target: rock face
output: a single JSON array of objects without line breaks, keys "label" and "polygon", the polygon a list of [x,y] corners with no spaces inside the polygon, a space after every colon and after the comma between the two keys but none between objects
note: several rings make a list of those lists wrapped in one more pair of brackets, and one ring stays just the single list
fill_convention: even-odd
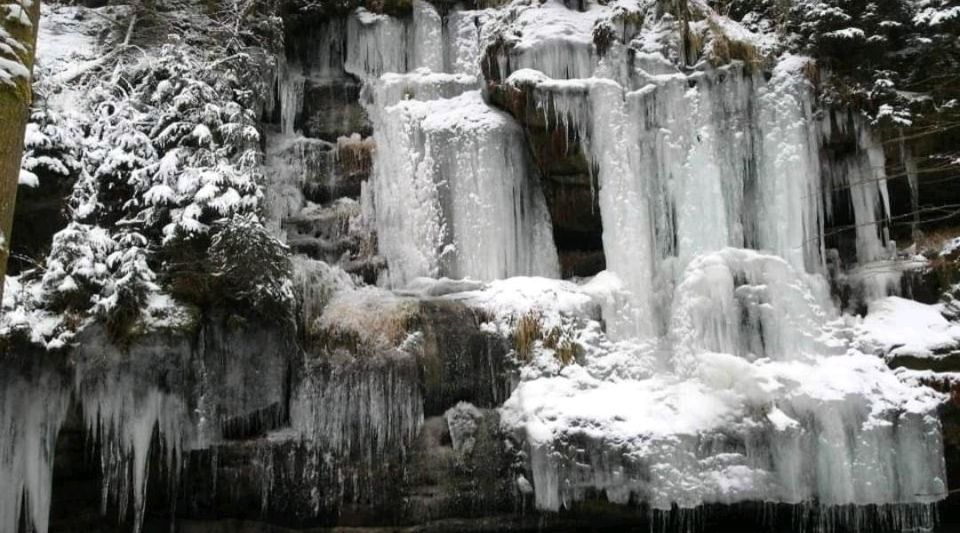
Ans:
[{"label": "rock face", "polygon": [[[149,329],[119,345],[100,325],[87,325],[72,348],[49,354],[8,338],[0,362],[0,437],[0,468],[0,531],[161,531],[255,531],[343,527],[459,531],[631,528],[742,531],[745,519],[769,527],[824,531],[876,531],[929,525],[945,490],[936,407],[903,407],[936,396],[920,383],[904,385],[872,354],[855,353],[833,368],[849,339],[820,334],[838,326],[836,308],[857,311],[891,292],[934,303],[954,281],[954,272],[902,272],[888,221],[899,208],[886,188],[885,149],[857,113],[816,109],[807,60],[789,58],[774,68],[703,15],[697,35],[662,7],[546,1],[504,10],[470,9],[418,1],[339,6],[290,18],[272,106],[264,121],[269,226],[294,253],[297,318],[280,324],[251,323],[219,309],[184,327]],[[951,397],[941,410],[948,487],[960,482],[960,435],[956,385],[934,379],[929,384]],[[951,347],[948,358],[889,357],[890,366],[953,372],[959,365]],[[722,56],[700,57],[698,38],[724,48]],[[583,286],[557,280],[598,275]],[[877,276],[866,265],[893,267]],[[658,417],[664,431],[643,426]]]},{"label": "rock face", "polygon": [[[62,374],[50,394],[75,394],[76,401],[64,403],[51,422],[51,443],[55,443],[52,532],[87,527],[112,528],[118,514],[121,531],[142,522],[148,530],[159,520],[195,520],[244,519],[294,527],[409,525],[450,518],[465,519],[513,512],[523,505],[512,478],[516,460],[499,428],[496,406],[509,394],[512,368],[504,339],[481,330],[477,312],[455,302],[409,299],[397,304],[407,315],[396,335],[414,337],[405,350],[383,349],[365,332],[322,331],[297,344],[295,332],[278,328],[257,328],[224,320],[199,326],[195,332],[157,331],[118,349],[98,327],[86,330],[76,349],[42,368],[24,367],[19,383],[47,382]],[[473,413],[469,448],[454,444],[444,412],[460,402],[471,402]],[[97,513],[101,485],[105,496],[106,518]],[[4,358],[4,376],[15,370],[10,359]],[[51,493],[28,487],[30,496]],[[102,458],[91,461],[91,450]]]},{"label": "rock face", "polygon": [[[51,357],[17,348],[20,358],[4,357],[5,392],[33,390],[30,404],[56,410],[42,415],[59,428],[53,458],[50,531],[128,531],[140,520],[144,531],[166,530],[172,520],[180,531],[257,531],[265,528],[384,527],[442,531],[486,531],[649,526],[681,529],[699,523],[711,531],[743,529],[744,517],[768,515],[785,528],[846,519],[814,507],[706,506],[694,511],[661,512],[634,505],[613,505],[601,493],[587,494],[559,514],[535,511],[526,450],[502,429],[498,411],[517,378],[510,344],[501,336],[488,331],[485,312],[455,300],[425,296],[399,296],[369,300],[355,295],[325,304],[340,320],[317,319],[307,335],[280,328],[257,328],[223,319],[199,325],[192,331],[153,332],[120,350],[98,328],[89,329],[76,351]],[[570,441],[573,471],[583,471],[583,464],[612,466],[625,458],[609,445]],[[957,471],[956,402],[950,402],[943,409],[945,451],[952,481]],[[890,525],[866,514],[859,518],[879,530]],[[99,514],[101,492],[106,496],[106,516]],[[11,386],[10,376],[29,384],[30,388]],[[130,501],[124,502],[117,490],[130,490]],[[944,519],[955,519],[946,506]]]}]

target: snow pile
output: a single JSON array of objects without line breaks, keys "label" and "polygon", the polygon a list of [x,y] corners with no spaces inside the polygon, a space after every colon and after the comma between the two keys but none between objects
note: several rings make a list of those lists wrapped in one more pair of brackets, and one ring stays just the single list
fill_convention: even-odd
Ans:
[{"label": "snow pile", "polygon": [[573,282],[540,277],[528,277],[518,276],[507,279],[496,280],[477,290],[450,295],[449,298],[462,300],[470,306],[481,309],[502,320],[512,320],[526,315],[537,314],[547,328],[562,324],[564,317],[587,317],[600,319],[600,309],[587,288],[579,286]]},{"label": "snow pile", "polygon": [[865,345],[889,357],[902,356],[925,357],[944,357],[960,346],[960,326],[947,320],[941,313],[937,306],[928,305],[898,297],[889,297],[870,302],[867,315],[859,326],[860,338]]}]

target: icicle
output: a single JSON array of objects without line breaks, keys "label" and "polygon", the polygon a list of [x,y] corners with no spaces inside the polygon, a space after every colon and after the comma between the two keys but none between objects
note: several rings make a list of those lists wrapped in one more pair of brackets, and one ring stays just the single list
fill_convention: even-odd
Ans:
[{"label": "icicle", "polygon": [[360,7],[347,21],[347,51],[344,67],[346,71],[364,80],[375,79],[385,72],[406,72],[411,63],[409,50],[412,44],[407,39],[407,28],[404,21],[385,15],[376,15]]},{"label": "icicle", "polygon": [[[852,208],[856,251],[856,267],[849,272],[848,278],[860,302],[866,304],[873,300],[898,293],[902,269],[892,262],[896,253],[895,244],[889,238],[887,224],[890,212],[889,197],[886,182],[884,149],[872,135],[863,119],[855,115],[843,115],[846,119],[832,117],[824,132],[826,140],[837,133],[852,137],[856,147],[856,151],[825,162],[825,171],[828,185],[840,195],[848,197]],[[853,130],[847,131],[847,120]]]},{"label": "icicle", "polygon": [[425,68],[434,72],[443,72],[444,66],[443,60],[444,46],[442,35],[442,21],[440,16],[433,5],[423,0],[414,0],[413,5],[413,59],[409,66],[411,70],[415,68]]},{"label": "icicle", "polygon": [[289,65],[285,64],[280,68],[279,90],[280,96],[281,130],[283,134],[290,135],[294,134],[295,122],[302,109],[305,84],[305,79],[298,65]]},{"label": "icicle", "polygon": [[[911,223],[911,236],[914,243],[916,243],[920,237],[919,229],[920,219],[919,194],[919,182],[917,165],[912,155],[912,150],[907,146],[905,141],[901,137],[900,144],[900,155],[904,168],[907,179],[910,192],[910,202],[912,214]],[[903,137],[904,133],[900,129],[900,136]]]},{"label": "icicle", "polygon": [[384,460],[386,455],[400,452],[411,444],[423,422],[422,400],[415,368],[393,361],[386,361],[378,364],[361,363],[328,369],[310,374],[298,388],[291,403],[291,425],[306,439],[321,443],[329,450],[345,458],[352,458],[367,465]]},{"label": "icicle", "polygon": [[758,120],[761,142],[757,150],[758,162],[755,166],[759,183],[757,224],[759,248],[773,252],[785,258],[795,269],[819,273],[825,272],[822,238],[825,210],[821,202],[822,190],[819,159],[819,144],[812,110],[813,94],[797,70],[803,63],[788,62],[775,69],[773,77],[761,91]]},{"label": "icicle", "polygon": [[445,45],[444,45],[446,72],[470,75],[480,79],[482,75],[480,68],[482,53],[480,42],[480,28],[483,22],[490,15],[483,11],[467,11],[455,10],[446,17],[445,34]]},{"label": "icicle", "polygon": [[148,462],[155,432],[159,435],[163,450],[165,472],[172,476],[181,469],[184,451],[190,441],[187,411],[181,400],[175,396],[163,393],[153,387],[137,383],[131,373],[114,370],[101,375],[82,369],[78,373],[78,388],[88,433],[99,443],[101,453],[103,510],[115,505],[121,519],[126,516],[130,505],[133,505],[134,533],[139,532],[143,522],[146,500],[147,477],[149,470]]},{"label": "icicle", "polygon": [[21,523],[25,523],[27,531],[46,533],[48,529],[51,498],[54,453],[59,430],[65,419],[70,399],[70,389],[52,374],[42,372],[38,379],[28,380],[17,375],[8,368],[3,368],[0,380],[0,531],[17,532]]}]

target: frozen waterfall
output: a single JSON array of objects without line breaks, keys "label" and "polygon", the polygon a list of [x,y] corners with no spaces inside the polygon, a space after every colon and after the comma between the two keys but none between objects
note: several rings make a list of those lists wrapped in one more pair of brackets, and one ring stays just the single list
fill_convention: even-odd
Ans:
[{"label": "frozen waterfall", "polygon": [[[929,527],[933,521],[930,504],[944,497],[946,489],[939,421],[934,414],[941,397],[931,390],[902,382],[879,358],[852,350],[836,329],[835,316],[821,277],[798,272],[782,258],[741,249],[728,248],[696,257],[685,270],[675,292],[668,336],[655,343],[630,340],[612,343],[592,328],[582,328],[576,339],[585,352],[575,365],[559,367],[551,350],[543,345],[503,410],[504,424],[525,439],[538,508],[557,510],[600,490],[613,503],[643,502],[658,510],[750,501],[812,504],[823,521],[822,530],[844,527],[867,530],[874,526],[830,509],[846,505],[875,505],[877,512],[860,517],[900,527]],[[564,295],[560,301],[576,301],[577,294],[596,297],[598,287],[551,287]],[[580,310],[560,308],[559,320],[589,320]],[[558,297],[545,293],[524,304],[536,307]],[[501,310],[501,317],[518,312]]]},{"label": "frozen waterfall", "polygon": [[[478,60],[481,54],[477,23],[487,15],[483,12],[455,12],[443,21],[433,6],[417,0],[411,18],[403,20],[358,10],[342,25],[329,28],[340,31],[345,45],[341,56],[343,69],[364,82],[362,99],[373,124],[375,144],[373,176],[365,192],[368,217],[375,221],[380,251],[388,265],[386,285],[400,288],[418,277],[468,277],[487,280],[519,275],[557,276],[559,271],[549,218],[521,129],[508,115],[487,105],[481,97]],[[296,86],[282,89],[281,94],[297,94]],[[284,108],[282,116],[297,114]],[[297,107],[295,97],[286,99]]]},{"label": "frozen waterfall", "polygon": [[[697,255],[729,246],[765,250],[785,258],[795,269],[817,274],[825,272],[823,234],[833,193],[822,193],[825,183],[850,189],[856,224],[857,261],[862,264],[889,257],[883,236],[883,217],[889,212],[880,147],[864,128],[856,132],[862,150],[842,160],[839,167],[821,163],[822,128],[813,113],[813,91],[801,72],[805,63],[802,58],[790,58],[779,63],[769,82],[737,65],[691,74],[644,74],[637,90],[629,90],[613,79],[552,80],[533,70],[517,70],[506,81],[514,87],[530,90],[550,122],[577,133],[599,173],[599,195],[607,269],[621,277],[630,296],[628,318],[611,325],[613,336],[652,335],[665,333],[666,317],[653,311],[668,304],[681,271]],[[871,298],[887,295],[885,287],[865,289]]]},{"label": "frozen waterfall", "polygon": [[[806,57],[783,55],[773,65],[677,60],[677,20],[647,3],[544,0],[471,11],[414,0],[404,17],[364,10],[325,16],[287,42],[266,124],[266,202],[271,229],[291,246],[298,317],[274,328],[199,311],[195,324],[154,337],[150,331],[115,350],[95,332],[69,354],[74,380],[0,373],[0,531],[48,531],[56,434],[76,410],[101,468],[102,509],[132,519],[135,533],[143,525],[152,472],[161,471],[175,496],[190,451],[237,447],[258,470],[263,514],[299,497],[313,506],[306,526],[391,502],[384,485],[408,502],[448,489],[444,478],[410,498],[412,457],[445,448],[449,471],[472,475],[449,424],[448,400],[494,428],[484,449],[503,453],[485,466],[517,488],[510,501],[553,513],[593,498],[663,513],[747,502],[798,509],[817,531],[928,528],[948,490],[938,409],[945,396],[892,370],[857,338],[860,319],[845,313],[830,285],[842,282],[853,294],[850,309],[898,292],[901,273],[890,236],[884,148],[863,119],[846,110],[819,108]],[[559,280],[569,250],[601,257],[588,276]],[[559,215],[589,210],[587,229],[563,228]],[[449,379],[469,381],[461,390],[434,392]],[[614,35],[600,47],[596,31],[610,26]],[[554,191],[577,188],[558,208]],[[898,347],[900,331],[889,331],[883,342]]]}]

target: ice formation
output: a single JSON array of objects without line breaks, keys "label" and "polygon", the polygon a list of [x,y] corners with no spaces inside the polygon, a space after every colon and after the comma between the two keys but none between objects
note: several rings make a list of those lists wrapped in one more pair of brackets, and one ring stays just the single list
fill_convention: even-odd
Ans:
[{"label": "ice formation", "polygon": [[[901,383],[878,359],[860,352],[834,332],[837,316],[826,282],[825,232],[838,202],[849,202],[856,234],[851,280],[867,303],[895,291],[897,269],[882,277],[857,274],[893,257],[883,224],[890,208],[884,179],[882,149],[855,117],[839,115],[817,120],[803,57],[783,57],[768,79],[738,63],[684,73],[649,57],[638,57],[629,73],[622,71],[625,50],[615,43],[602,60],[590,56],[590,12],[575,13],[557,2],[526,10],[511,23],[523,39],[500,57],[499,72],[509,86],[531,95],[548,123],[574,133],[597,172],[607,271],[602,281],[577,290],[595,296],[607,328],[579,327],[578,342],[587,354],[574,365],[561,366],[548,346],[524,372],[520,384],[503,408],[505,426],[517,430],[527,444],[538,507],[555,510],[599,488],[611,502],[646,502],[658,509],[750,500],[796,503],[816,501],[822,506],[904,504],[881,512],[885,521],[903,526],[929,526],[928,504],[945,496],[945,476],[935,409],[940,397],[930,391]],[[830,144],[836,134],[853,136],[857,148],[851,153],[832,154]],[[588,322],[583,314],[542,299],[539,305]],[[499,310],[508,330],[518,310]]]},{"label": "ice formation", "polygon": [[367,363],[358,362],[347,368],[320,369],[309,376],[298,388],[291,403],[291,424],[305,439],[319,443],[325,451],[337,454],[346,460],[351,457],[359,464],[366,466],[386,461],[403,451],[415,438],[423,421],[422,402],[418,385],[409,365],[393,365],[388,362]]},{"label": "ice formation", "polygon": [[[343,71],[363,80],[365,106],[373,124],[375,146],[374,175],[367,191],[368,217],[375,222],[380,251],[388,263],[387,285],[400,288],[419,276],[493,279],[519,275],[558,275],[558,266],[548,214],[524,142],[522,130],[510,117],[484,103],[479,90],[480,39],[477,21],[487,15],[483,12],[456,12],[444,22],[431,4],[417,1],[411,19],[403,20],[359,10],[331,30],[341,32],[345,44],[339,52]],[[283,117],[297,115],[297,99],[292,97],[281,103]],[[284,87],[280,94],[297,93],[296,87]]]},{"label": "ice formation", "polygon": [[[303,331],[348,331],[376,344],[374,354],[337,352],[331,361],[308,361],[290,398],[290,421],[298,437],[317,442],[317,471],[335,455],[375,466],[402,457],[424,422],[418,363],[406,350],[418,338],[392,339],[390,318],[416,297],[456,299],[488,312],[490,332],[511,336],[520,317],[531,317],[573,347],[572,362],[539,338],[501,412],[503,427],[522,443],[538,509],[555,510],[600,490],[613,503],[647,503],[655,509],[753,501],[821,506],[826,517],[864,530],[865,505],[887,526],[929,526],[931,504],[946,494],[937,394],[916,383],[902,381],[866,348],[936,350],[960,337],[935,311],[888,298],[899,277],[897,269],[870,270],[893,259],[883,222],[889,211],[881,147],[857,117],[838,113],[817,117],[804,57],[783,56],[769,77],[740,63],[680,70],[664,57],[655,37],[664,27],[644,27],[645,35],[630,35],[624,22],[620,40],[646,40],[630,51],[616,40],[600,55],[593,31],[616,11],[638,9],[627,0],[573,9],[556,0],[512,4],[508,9],[439,13],[431,4],[415,0],[411,17],[402,19],[361,10],[325,23],[278,68],[279,133],[269,138],[269,206],[275,227],[305,210],[305,177],[331,176],[342,144],[370,139],[309,139],[300,134],[308,88],[351,76],[362,84],[361,100],[373,128],[373,174],[359,199],[341,204],[362,211],[389,266],[380,283],[405,293],[358,287],[346,274],[321,262],[300,258],[294,261]],[[119,374],[81,376],[75,387],[88,430],[101,443],[104,502],[142,522],[150,446],[161,441],[165,469],[175,481],[184,449],[209,444],[204,397],[191,413],[182,399]],[[550,127],[563,128],[581,145],[596,177],[606,271],[580,283],[561,281],[551,222],[523,125],[486,101],[484,70],[496,70],[497,82],[530,96]],[[4,377],[0,408],[0,529],[15,529],[24,500],[25,521],[45,533],[49,503],[53,444],[67,409],[70,388],[31,384]],[[827,287],[827,228],[841,203],[852,213],[855,251],[848,277],[871,312],[854,326],[840,317]],[[446,414],[456,448],[467,447],[476,409],[463,404]],[[909,312],[938,343],[892,328]],[[838,151],[831,144],[837,136],[854,139],[854,150]],[[482,65],[492,45],[492,64]]]},{"label": "ice formation", "polygon": [[[635,91],[610,78],[596,77],[584,80],[552,80],[527,69],[514,72],[507,82],[518,87],[531,87],[544,113],[559,126],[576,130],[598,170],[601,214],[604,225],[604,248],[608,269],[620,276],[632,297],[630,318],[612,326],[615,336],[663,334],[665,325],[651,310],[670,301],[679,272],[696,255],[729,246],[767,250],[784,258],[795,268],[818,274],[825,271],[822,234],[831,209],[831,194],[822,195],[821,142],[827,135],[812,114],[813,94],[802,74],[803,58],[791,57],[780,61],[769,82],[737,65],[691,74],[645,74]],[[861,265],[891,257],[882,237],[882,219],[888,211],[880,148],[864,129],[856,131],[863,150],[845,158],[839,168],[826,164],[828,191],[837,186],[850,191],[857,228],[857,260]],[[886,296],[887,283],[865,289],[868,298]]]},{"label": "ice formation", "polygon": [[[504,426],[518,432],[526,442],[538,507],[555,510],[599,489],[614,503],[646,502],[656,509],[742,501],[815,502],[822,506],[904,504],[883,510],[881,518],[888,521],[918,520],[909,526],[930,526],[929,504],[943,497],[946,489],[938,421],[934,411],[942,398],[928,389],[903,383],[879,358],[856,351],[832,329],[836,317],[820,277],[797,272],[782,258],[747,250],[728,248],[693,259],[682,276],[670,308],[670,334],[652,343],[635,340],[611,342],[580,304],[556,306],[551,292],[568,293],[561,301],[576,302],[578,297],[596,299],[597,287],[558,284],[536,296],[528,293],[527,306],[557,309],[561,321],[578,320],[587,324],[576,330],[576,342],[585,352],[574,365],[560,366],[551,349],[541,345],[533,364],[524,369],[519,385],[502,409]],[[511,305],[509,293],[471,297],[505,318],[524,310]]]},{"label": "ice formation", "polygon": [[29,379],[13,371],[11,375],[3,374],[0,378],[0,530],[14,533],[23,522],[27,529],[42,533],[48,531],[54,452],[58,433],[67,413],[70,397],[69,390],[53,375],[43,373],[39,379]]},{"label": "ice formation", "polygon": [[453,98],[428,101],[405,101],[386,108],[382,114],[382,126],[375,135],[378,146],[373,191],[377,224],[383,253],[389,262],[391,284],[401,287],[416,277],[441,275],[458,278],[496,279],[517,275],[558,275],[558,266],[546,207],[535,181],[528,179],[530,164],[523,146],[523,134],[519,127],[501,112],[493,110],[484,103],[478,91],[469,91]]},{"label": "ice formation", "polygon": [[116,368],[103,372],[80,370],[77,387],[85,419],[86,430],[99,447],[102,478],[101,506],[104,514],[109,509],[116,509],[122,521],[132,507],[134,533],[138,533],[143,525],[151,449],[155,441],[161,444],[162,470],[172,488],[176,485],[193,426],[182,399],[176,395],[162,392],[150,382],[138,382],[135,373]]},{"label": "ice formation", "polygon": [[[430,5],[416,1],[412,17],[401,20],[360,10],[330,27],[341,36],[303,56],[313,75],[336,64],[363,82],[362,100],[372,123],[375,148],[373,175],[364,190],[365,215],[376,226],[379,251],[387,261],[386,286],[417,291],[425,276],[493,280],[491,284],[436,292],[437,297],[465,299],[498,317],[495,330],[508,336],[520,316],[530,313],[586,350],[573,365],[559,365],[543,342],[503,411],[505,425],[526,442],[538,507],[555,510],[597,488],[615,502],[644,501],[659,509],[751,500],[834,505],[903,504],[884,511],[887,522],[923,524],[930,517],[925,506],[945,492],[939,425],[932,412],[940,398],[925,388],[901,383],[881,362],[847,339],[827,285],[827,229],[839,205],[848,206],[856,233],[848,279],[864,304],[896,292],[899,269],[875,277],[870,270],[894,258],[884,225],[889,209],[881,147],[857,117],[836,112],[818,117],[805,57],[783,56],[768,77],[744,63],[681,70],[665,59],[672,23],[648,16],[642,29],[618,22],[617,39],[600,55],[594,29],[645,7],[631,2],[573,7],[552,0],[487,11],[453,11],[441,19]],[[481,89],[480,72],[531,98],[549,127],[562,128],[581,145],[596,176],[606,270],[584,285],[546,280],[558,277],[558,258],[538,175],[527,154],[525,132],[515,119],[491,107]],[[338,448],[344,446],[346,418],[393,420],[413,432],[415,413],[391,414],[378,408],[348,416],[309,407],[339,390],[321,373],[310,390],[302,389],[293,415],[304,432],[326,434]],[[717,29],[765,48],[763,39],[714,16]],[[356,384],[378,398],[389,382]],[[834,141],[853,138],[854,150],[837,150]],[[297,107],[295,85],[287,100]]]},{"label": "ice formation", "polygon": [[940,306],[928,305],[894,296],[872,301],[868,309],[868,314],[858,326],[859,337],[867,349],[871,349],[887,356],[943,357],[955,351],[960,344],[960,327],[946,319],[941,312]]}]

